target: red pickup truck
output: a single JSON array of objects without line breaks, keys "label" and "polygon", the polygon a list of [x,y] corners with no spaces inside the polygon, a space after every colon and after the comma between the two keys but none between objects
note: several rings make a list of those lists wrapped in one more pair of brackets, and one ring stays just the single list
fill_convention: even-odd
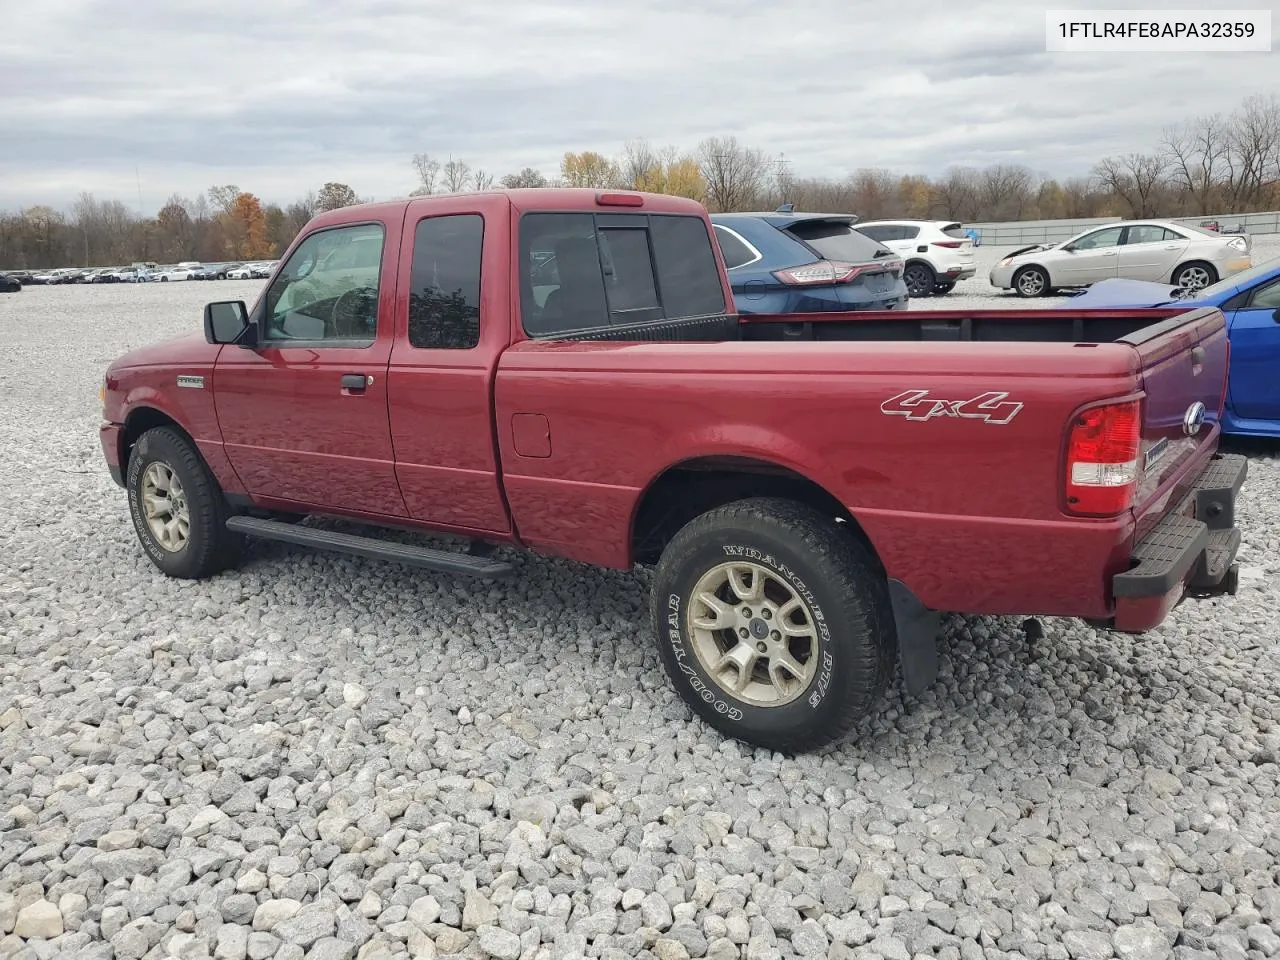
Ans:
[{"label": "red pickup truck", "polygon": [[[738,317],[705,208],[687,200],[644,193],[540,189],[429,197],[349,207],[318,215],[292,243],[255,303],[218,302],[205,307],[204,333],[137,350],[113,363],[105,375],[102,448],[148,557],[167,575],[201,579],[234,564],[249,536],[491,578],[513,573],[495,547],[516,547],[614,568],[655,564],[651,612],[656,642],[675,688],[696,713],[725,734],[774,749],[805,750],[839,737],[878,700],[897,662],[911,694],[934,680],[941,613],[1075,617],[1127,633],[1155,628],[1184,597],[1235,593],[1238,535],[1234,506],[1247,461],[1216,452],[1229,355],[1223,315],[1215,309],[912,311]],[[456,552],[412,545],[384,531],[409,529],[463,537]],[[337,532],[324,516],[357,521],[369,535]]]}]

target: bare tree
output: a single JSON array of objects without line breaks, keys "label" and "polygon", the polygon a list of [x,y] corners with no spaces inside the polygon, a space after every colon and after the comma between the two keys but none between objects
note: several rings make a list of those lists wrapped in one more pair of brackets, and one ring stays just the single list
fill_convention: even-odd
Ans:
[{"label": "bare tree", "polygon": [[466,190],[471,178],[471,168],[464,160],[455,160],[451,155],[443,168],[443,185],[446,192],[457,193]]},{"label": "bare tree", "polygon": [[771,160],[763,151],[741,145],[735,137],[709,137],[698,144],[697,152],[700,171],[706,186],[708,205],[718,212],[741,210],[757,199],[765,185]]},{"label": "bare tree", "polygon": [[1141,218],[1152,216],[1156,212],[1160,189],[1166,181],[1168,167],[1166,159],[1163,155],[1131,153],[1123,156],[1107,157],[1096,165],[1092,173],[1093,179],[1098,188],[1119,197],[1128,207],[1132,217]]},{"label": "bare tree", "polygon": [[998,220],[1016,220],[1021,218],[1034,197],[1033,187],[1034,177],[1029,169],[1023,166],[999,164],[987,168],[982,172],[979,190],[979,198],[983,219]]},{"label": "bare tree", "polygon": [[425,153],[413,155],[412,163],[419,180],[419,186],[413,191],[414,195],[427,195],[435,192],[441,166],[438,160]]},{"label": "bare tree", "polygon": [[620,167],[620,174],[626,188],[637,189],[652,175],[654,170],[662,164],[662,159],[645,139],[635,139],[624,144],[623,158]]},{"label": "bare tree", "polygon": [[526,167],[516,174],[509,174],[503,177],[501,181],[503,187],[508,189],[527,188],[540,188],[548,186],[547,178],[541,172],[530,167]]},{"label": "bare tree", "polygon": [[936,204],[945,218],[963,221],[979,220],[981,175],[978,170],[968,167],[951,167],[935,186]]},{"label": "bare tree", "polygon": [[471,176],[472,189],[477,192],[483,192],[491,189],[495,179],[493,175],[484,171],[483,169],[476,169]]},{"label": "bare tree", "polygon": [[1172,180],[1193,202],[1196,214],[1205,215],[1211,212],[1217,197],[1220,177],[1228,159],[1229,152],[1227,123],[1219,114],[1196,119],[1186,125],[1165,130],[1162,145]]}]

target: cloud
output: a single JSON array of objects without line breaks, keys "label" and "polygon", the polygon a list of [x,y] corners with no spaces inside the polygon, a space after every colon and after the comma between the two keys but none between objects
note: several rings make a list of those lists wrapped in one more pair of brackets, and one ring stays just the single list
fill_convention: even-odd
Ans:
[{"label": "cloud", "polygon": [[331,178],[348,182],[364,197],[402,196],[414,186],[410,157],[417,152],[459,157],[498,175],[530,165],[554,174],[564,150],[618,151],[634,136],[690,148],[707,135],[729,135],[789,159],[793,175],[841,176],[862,165],[933,175],[952,165],[1016,162],[1060,176],[1081,174],[1106,154],[1154,148],[1164,127],[1198,115],[1232,110],[1249,93],[1272,91],[1280,82],[1278,61],[1268,55],[1045,54],[1043,9],[1017,2],[996,2],[800,0],[781,6],[710,0],[467,0],[350,0],[346,3],[136,0],[127,6],[89,0],[46,0],[0,40],[0,102],[6,132],[0,151],[0,208],[44,202],[63,206],[82,190],[128,202],[156,209],[171,192],[194,194],[214,183],[234,183],[282,204]]}]

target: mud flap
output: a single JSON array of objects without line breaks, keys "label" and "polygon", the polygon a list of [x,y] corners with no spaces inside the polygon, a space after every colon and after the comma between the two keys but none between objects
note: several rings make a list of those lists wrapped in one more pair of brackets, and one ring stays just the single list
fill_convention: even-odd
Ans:
[{"label": "mud flap", "polygon": [[919,696],[936,681],[938,670],[937,640],[940,629],[942,614],[924,606],[902,581],[890,579],[888,584],[898,640],[899,658],[905,689],[910,696]]}]

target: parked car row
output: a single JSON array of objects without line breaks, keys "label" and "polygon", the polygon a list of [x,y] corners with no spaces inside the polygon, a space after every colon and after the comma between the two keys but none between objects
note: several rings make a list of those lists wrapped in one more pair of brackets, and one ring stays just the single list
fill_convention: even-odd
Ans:
[{"label": "parked car row", "polygon": [[170,265],[159,265],[153,262],[137,263],[127,267],[61,268],[44,271],[12,270],[4,273],[13,281],[20,285],[59,285],[63,284],[161,282],[192,280],[238,279],[266,279],[276,261],[235,262],[212,264],[188,261]]}]

